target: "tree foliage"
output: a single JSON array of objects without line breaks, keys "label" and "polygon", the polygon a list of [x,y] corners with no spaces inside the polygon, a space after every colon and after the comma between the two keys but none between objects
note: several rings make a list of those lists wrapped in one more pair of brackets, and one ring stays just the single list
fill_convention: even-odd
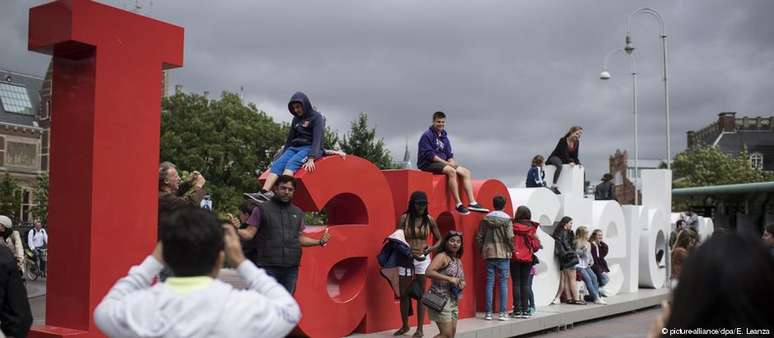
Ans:
[{"label": "tree foliage", "polygon": [[0,215],[8,216],[14,223],[18,223],[20,220],[19,215],[21,207],[21,188],[16,179],[10,176],[10,174],[6,172],[3,176],[2,180],[0,180]]},{"label": "tree foliage", "polygon": [[36,205],[32,211],[35,217],[40,220],[44,224],[46,224],[47,218],[48,195],[49,177],[47,173],[43,173],[36,178],[36,183],[34,189],[34,202]]},{"label": "tree foliage", "polygon": [[350,132],[344,136],[340,143],[342,150],[348,154],[356,155],[370,161],[381,169],[388,169],[392,167],[392,159],[389,150],[386,149],[382,138],[377,139],[375,128],[368,128],[368,118],[366,113],[361,113],[356,120],[352,121]]},{"label": "tree foliage", "polygon": [[204,189],[212,194],[216,212],[235,211],[242,199],[242,193],[257,190],[256,171],[265,169],[271,161],[271,157],[283,144],[285,140],[284,128],[265,113],[252,104],[245,105],[238,95],[224,91],[220,99],[210,100],[201,95],[180,93],[164,99],[162,106],[161,141],[160,161],[169,161],[176,164],[180,169],[188,171],[198,170],[208,179]]},{"label": "tree foliage", "polygon": [[774,180],[774,173],[752,169],[748,152],[744,150],[736,156],[731,156],[720,151],[716,146],[705,146],[683,152],[676,156],[672,165],[676,179],[674,183],[674,188],[722,185],[727,184],[748,183]]},{"label": "tree foliage", "polygon": [[[289,124],[278,123],[251,103],[245,104],[236,94],[224,92],[220,99],[211,100],[201,95],[180,93],[163,99],[162,105],[160,161],[169,161],[176,164],[182,177],[192,170],[199,170],[206,178],[205,190],[211,194],[216,213],[235,212],[242,199],[242,193],[257,191],[256,170],[265,170],[286,140]],[[342,139],[337,133],[326,127],[324,145],[327,149],[342,148],[346,153],[360,156],[374,163],[380,168],[390,168],[392,160],[381,139],[376,139],[375,129],[368,129],[367,116],[364,112],[353,122],[351,132]]]}]

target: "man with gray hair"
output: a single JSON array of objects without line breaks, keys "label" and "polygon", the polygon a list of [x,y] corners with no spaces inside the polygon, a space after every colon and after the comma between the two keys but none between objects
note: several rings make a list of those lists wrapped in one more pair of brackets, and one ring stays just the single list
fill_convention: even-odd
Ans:
[{"label": "man with gray hair", "polygon": [[178,174],[176,166],[170,162],[164,162],[160,163],[159,172],[159,200],[158,211],[159,215],[166,212],[185,206],[194,206],[199,207],[205,194],[203,187],[206,181],[204,177],[198,171],[194,171],[186,182],[182,182]]}]

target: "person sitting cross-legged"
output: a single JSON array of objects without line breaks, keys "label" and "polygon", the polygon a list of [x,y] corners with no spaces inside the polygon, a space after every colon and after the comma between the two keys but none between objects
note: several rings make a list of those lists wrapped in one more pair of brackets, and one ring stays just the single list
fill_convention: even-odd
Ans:
[{"label": "person sitting cross-legged", "polygon": [[[433,123],[428,130],[424,132],[419,141],[418,148],[418,169],[436,174],[442,174],[448,176],[448,188],[455,200],[456,204],[456,211],[466,216],[471,211],[486,213],[490,211],[483,207],[476,202],[473,191],[471,172],[457,163],[454,158],[450,141],[445,130],[446,118],[445,113],[439,111],[434,113],[432,119]],[[467,209],[463,204],[460,197],[458,178],[462,179],[464,189],[469,201]]]},{"label": "person sitting cross-legged", "polygon": [[[244,257],[236,231],[231,225],[223,225],[208,211],[194,207],[183,207],[162,216],[160,224],[161,240],[151,255],[144,259],[140,265],[131,268],[128,275],[120,279],[112,288],[96,308],[94,315],[95,324],[108,337],[284,337],[298,324],[301,315],[299,306],[289,292],[266,273]],[[215,279],[224,262],[235,268],[248,285],[247,290],[237,290],[230,285]],[[166,264],[173,273],[165,282],[152,285],[154,278]]]}]

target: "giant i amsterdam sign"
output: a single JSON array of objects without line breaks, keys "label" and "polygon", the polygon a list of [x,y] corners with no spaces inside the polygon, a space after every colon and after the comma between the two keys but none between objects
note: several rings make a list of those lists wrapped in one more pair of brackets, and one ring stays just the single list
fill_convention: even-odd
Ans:
[{"label": "giant i amsterdam sign", "polygon": [[[60,0],[30,9],[29,49],[53,55],[53,107],[49,219],[51,243],[45,326],[35,327],[30,337],[102,337],[92,318],[93,310],[115,281],[151,251],[156,241],[156,181],[159,156],[161,70],[183,66],[183,28],[86,0]],[[429,209],[444,233],[450,230],[463,231],[466,254],[462,261],[469,280],[460,304],[460,318],[472,317],[483,308],[483,266],[481,257],[472,248],[481,215],[457,215],[447,190],[446,178],[412,170],[380,170],[368,161],[353,156],[346,159],[331,157],[319,160],[315,174],[301,173],[295,203],[307,211],[327,210],[332,240],[326,247],[304,249],[296,297],[304,314],[298,330],[311,337],[341,337],[354,332],[375,332],[400,326],[398,303],[387,283],[380,277],[376,257],[386,236],[393,231],[412,191],[421,190],[429,193]],[[613,201],[595,201],[582,197],[583,169],[566,167],[558,184],[563,195],[556,195],[546,189],[509,188],[495,178],[474,182],[475,198],[489,208],[493,197],[500,194],[510,200],[506,209],[510,214],[518,205],[530,206],[534,220],[548,227],[565,215],[575,218],[575,224],[603,230],[610,248],[611,281],[606,290],[612,294],[635,291],[640,287],[659,288],[665,286],[665,270],[656,260],[656,251],[664,249],[670,220],[671,172],[663,170],[643,171],[643,206],[622,206]],[[534,285],[537,306],[548,305],[558,287],[558,265],[553,256],[553,242],[544,228],[538,232],[545,248],[538,252],[540,263]]]}]

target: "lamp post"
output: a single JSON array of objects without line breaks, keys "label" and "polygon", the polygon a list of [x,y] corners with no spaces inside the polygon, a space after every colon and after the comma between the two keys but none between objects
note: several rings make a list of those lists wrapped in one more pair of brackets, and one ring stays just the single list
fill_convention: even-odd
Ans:
[{"label": "lamp post", "polygon": [[660,29],[660,37],[662,41],[662,71],[664,87],[664,93],[666,120],[667,166],[671,170],[671,139],[670,132],[671,128],[670,123],[670,109],[669,100],[668,77],[667,48],[667,36],[665,33],[665,27],[663,19],[659,12],[651,8],[639,8],[630,15],[627,20],[626,41],[625,39],[626,45],[624,49],[630,56],[634,50],[631,37],[631,19],[635,16],[641,14],[649,15],[658,21]]},{"label": "lamp post", "polygon": [[[627,53],[631,58],[632,90],[632,106],[634,125],[634,150],[635,154],[634,177],[634,204],[637,205],[639,204],[637,184],[637,180],[639,176],[639,163],[638,140],[638,118],[637,114],[638,102],[637,81],[636,62],[634,54]],[[626,50],[618,48],[610,51],[606,54],[603,60],[603,70],[600,74],[600,80],[609,80],[611,77],[607,67],[609,59],[612,55],[619,52],[623,52]]]}]

